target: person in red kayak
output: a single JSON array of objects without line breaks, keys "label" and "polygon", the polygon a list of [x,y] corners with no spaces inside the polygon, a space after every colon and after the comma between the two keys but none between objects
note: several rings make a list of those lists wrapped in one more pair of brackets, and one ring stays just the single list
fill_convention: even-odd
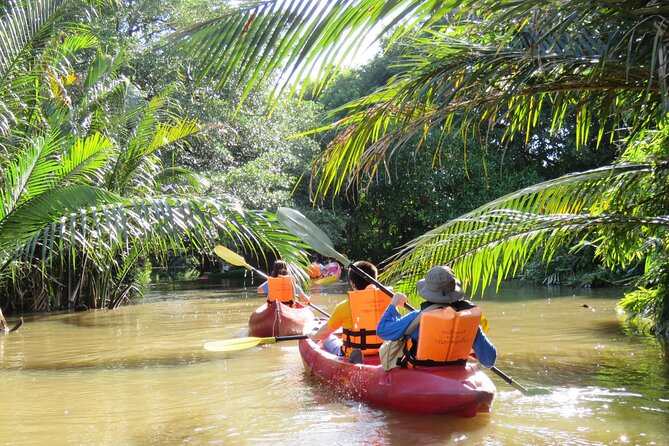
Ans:
[{"label": "person in red kayak", "polygon": [[[348,356],[351,363],[364,363],[364,355],[377,353],[382,341],[376,334],[376,326],[386,306],[387,298],[384,293],[373,285],[368,284],[367,280],[349,267],[348,272],[349,283],[352,289],[348,294],[347,299],[341,302],[336,306],[327,322],[316,331],[308,335],[313,341],[323,341],[323,348],[333,354],[339,356]],[[378,272],[376,267],[372,263],[364,261],[358,261],[354,265],[376,280]],[[342,337],[337,336],[333,333],[340,328],[342,329]]]},{"label": "person in red kayak", "polygon": [[267,302],[271,304],[274,300],[293,307],[296,295],[306,306],[310,302],[309,298],[295,281],[295,279],[289,275],[287,263],[283,260],[277,259],[274,264],[273,270],[267,280],[257,288],[258,293],[267,294]]},{"label": "person in red kayak", "polygon": [[[464,298],[464,293],[450,266],[434,266],[427,273],[424,279],[419,280],[417,284],[417,293],[426,300],[421,304],[421,308],[402,317],[396,308],[404,305],[408,297],[401,293],[395,293],[390,303],[382,316],[377,328],[377,333],[383,340],[399,340],[408,332],[410,340],[401,365],[437,366],[459,364],[464,364],[472,349],[478,361],[485,367],[493,367],[496,361],[498,351],[480,327],[481,315],[480,309]],[[421,319],[415,322],[416,317]]]}]

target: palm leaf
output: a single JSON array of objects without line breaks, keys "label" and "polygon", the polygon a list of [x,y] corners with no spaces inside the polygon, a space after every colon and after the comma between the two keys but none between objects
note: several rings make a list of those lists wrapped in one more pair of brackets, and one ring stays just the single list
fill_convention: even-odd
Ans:
[{"label": "palm leaf", "polygon": [[75,186],[67,188],[60,188],[26,203],[0,224],[0,252],[3,265],[7,265],[13,260],[23,256],[40,258],[42,262],[49,262],[56,258],[55,252],[69,249],[86,254],[101,268],[105,269],[105,262],[113,262],[115,255],[135,247],[156,252],[184,252],[190,249],[206,252],[222,240],[256,253],[273,252],[292,262],[302,264],[306,262],[305,245],[276,223],[275,216],[264,212],[243,210],[236,206],[208,199],[147,198],[126,200],[97,188]]},{"label": "palm leaf", "polygon": [[[597,143],[604,138],[606,129],[626,127],[640,129],[661,118],[666,98],[657,87],[656,76],[649,61],[662,48],[651,49],[656,43],[656,23],[626,12],[617,26],[606,23],[607,32],[594,26],[584,28],[572,13],[559,20],[555,13],[564,10],[559,5],[552,11],[548,6],[531,25],[526,25],[512,33],[501,32],[500,23],[507,15],[484,17],[473,24],[467,16],[412,40],[412,51],[400,65],[404,70],[377,92],[340,108],[332,113],[350,112],[345,118],[317,131],[336,129],[339,133],[314,166],[314,176],[320,180],[315,195],[324,196],[329,192],[338,192],[352,183],[374,178],[396,151],[408,147],[419,147],[432,132],[443,132],[458,120],[463,134],[478,133],[501,123],[505,127],[508,140],[522,133],[527,141],[538,124],[542,110],[550,109],[553,131],[560,129],[570,114],[576,118],[575,133],[577,144],[583,145],[592,139],[591,129],[597,130]],[[476,25],[477,33],[489,40],[496,37],[495,42],[488,44],[453,39]],[[610,16],[610,10],[600,11],[587,7],[582,13],[591,24]],[[635,30],[634,41],[623,46],[626,30]],[[539,36],[533,29],[552,30]]]},{"label": "palm leaf", "polygon": [[[268,1],[248,3],[215,19],[188,27],[170,36],[167,41],[174,49],[199,60],[200,78],[215,79],[219,86],[232,79],[247,80],[244,99],[252,87],[266,81],[275,69],[286,69],[286,75],[277,81],[274,98],[287,86],[293,91],[297,81],[311,72],[323,77],[315,85],[321,85],[335,72],[340,60],[350,53],[360,49],[360,44],[369,35],[381,35],[393,26],[409,26],[427,18],[435,20],[453,8],[452,4],[434,0],[421,1],[340,0],[329,2],[312,2],[304,0]],[[377,24],[386,21],[379,32],[375,30]],[[236,67],[242,67],[241,76]]]},{"label": "palm leaf", "polygon": [[60,51],[47,51],[54,28],[66,33],[72,28],[81,28],[81,22],[85,20],[90,9],[96,2],[82,2],[75,0],[30,0],[25,2],[14,2],[6,3],[3,9],[3,15],[0,19],[0,80],[0,134],[8,134],[13,125],[17,124],[27,105],[33,104],[39,87],[39,80],[48,74],[42,70],[46,67],[56,67],[68,51],[87,46],[84,42],[65,39]]},{"label": "palm leaf", "polygon": [[[662,231],[669,221],[669,216],[663,214],[653,215],[617,212],[632,207],[637,196],[628,192],[648,187],[648,181],[666,184],[667,163],[661,165],[631,164],[606,167],[563,177],[533,186],[500,198],[443,225],[406,244],[401,251],[390,259],[390,265],[384,272],[384,278],[393,283],[401,282],[406,289],[412,291],[416,282],[434,264],[451,263],[460,278],[470,286],[471,293],[484,288],[496,277],[498,285],[503,280],[514,275],[541,247],[549,255],[560,246],[572,246],[585,240],[599,238],[601,231],[618,231],[617,243],[623,240],[628,231],[631,235],[642,224],[650,233]],[[626,249],[630,257],[613,259],[621,263],[628,262],[638,255],[636,250]]]}]

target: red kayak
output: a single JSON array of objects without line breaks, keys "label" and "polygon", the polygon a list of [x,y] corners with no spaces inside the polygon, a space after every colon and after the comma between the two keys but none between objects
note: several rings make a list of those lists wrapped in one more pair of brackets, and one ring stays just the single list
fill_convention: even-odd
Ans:
[{"label": "red kayak", "polygon": [[295,303],[293,308],[275,301],[269,304],[265,303],[256,309],[249,318],[249,336],[258,337],[286,336],[303,334],[304,326],[315,321],[315,316],[309,308],[299,303]]},{"label": "red kayak", "polygon": [[372,405],[396,410],[430,414],[450,414],[465,417],[473,417],[480,412],[489,412],[497,390],[492,381],[474,363],[469,363],[465,366],[395,368],[387,372],[381,367],[378,355],[365,356],[365,364],[350,364],[346,358],[334,356],[309,339],[299,340],[299,349],[306,370],[320,381],[343,393],[347,396]]}]

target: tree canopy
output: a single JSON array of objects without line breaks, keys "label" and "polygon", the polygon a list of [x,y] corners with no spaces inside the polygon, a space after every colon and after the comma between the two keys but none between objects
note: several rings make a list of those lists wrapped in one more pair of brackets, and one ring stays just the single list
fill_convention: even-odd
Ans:
[{"label": "tree canopy", "polygon": [[450,262],[472,290],[495,279],[499,282],[519,269],[541,246],[548,260],[559,246],[593,245],[604,264],[625,266],[642,259],[646,270],[637,283],[638,289],[653,289],[652,305],[645,306],[654,314],[657,332],[667,331],[666,219],[666,158],[663,147],[667,107],[667,7],[664,2],[626,1],[507,1],[471,0],[463,2],[350,0],[337,2],[265,1],[243,5],[236,11],[186,29],[171,36],[177,49],[191,52],[201,59],[199,78],[225,84],[241,65],[246,93],[278,67],[286,73],[277,83],[277,91],[300,89],[297,82],[318,67],[322,76],[314,84],[316,92],[336,70],[330,69],[378,26],[410,39],[397,74],[372,93],[337,110],[345,116],[324,128],[337,130],[337,136],[317,161],[315,199],[388,171],[387,163],[402,150],[418,150],[432,134],[443,135],[456,128],[463,134],[487,141],[490,129],[501,129],[504,142],[522,138],[529,144],[547,112],[553,137],[567,131],[577,147],[609,141],[620,146],[618,157],[613,164],[590,171],[576,172],[514,192],[443,224],[404,246],[386,271],[386,277],[409,287],[433,264]]}]

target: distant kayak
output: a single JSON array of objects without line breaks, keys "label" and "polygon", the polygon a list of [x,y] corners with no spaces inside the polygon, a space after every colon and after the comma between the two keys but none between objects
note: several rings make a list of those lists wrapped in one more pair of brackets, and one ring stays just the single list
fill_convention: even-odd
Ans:
[{"label": "distant kayak", "polygon": [[298,302],[292,307],[275,301],[269,304],[265,303],[256,309],[249,318],[249,336],[256,337],[284,336],[297,335],[303,334],[303,331],[306,325],[313,323],[316,318],[312,311]]},{"label": "distant kayak", "polygon": [[341,265],[337,262],[331,262],[321,268],[322,273],[323,277],[312,281],[313,284],[320,285],[334,283],[338,281],[341,275],[342,270]]},{"label": "distant kayak", "polygon": [[490,411],[496,392],[495,386],[485,373],[472,363],[462,366],[403,368],[396,368],[387,372],[381,367],[378,355],[365,356],[365,364],[352,364],[344,357],[339,357],[331,354],[309,339],[299,340],[299,350],[306,370],[318,380],[346,396],[375,406],[408,412],[432,414],[448,414],[466,417],[473,417],[478,413]]}]

